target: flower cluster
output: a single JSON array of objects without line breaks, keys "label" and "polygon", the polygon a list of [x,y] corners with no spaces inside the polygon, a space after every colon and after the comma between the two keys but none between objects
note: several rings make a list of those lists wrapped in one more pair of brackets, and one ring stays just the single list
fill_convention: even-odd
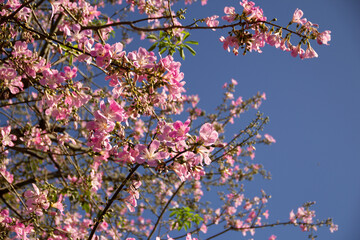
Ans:
[{"label": "flower cluster", "polygon": [[0,129],[0,141],[1,139],[0,151],[4,151],[4,148],[7,146],[11,147],[15,145],[14,144],[13,141],[17,140],[17,137],[15,135],[11,134],[11,126],[9,125],[10,126],[2,127]]},{"label": "flower cluster", "polygon": [[34,213],[38,216],[42,216],[43,214],[43,210],[45,210],[49,208],[50,207],[50,203],[47,199],[47,191],[41,192],[38,187],[34,184],[33,185],[34,191],[30,190],[27,190],[24,194],[24,196],[26,200],[26,204],[28,213]]},{"label": "flower cluster", "polygon": [[[220,37],[220,40],[223,44],[223,48],[229,52],[231,47],[235,55],[238,55],[239,48],[244,48],[244,54],[248,51],[255,51],[261,53],[261,49],[267,44],[288,52],[294,57],[300,56],[301,59],[319,57],[315,51],[311,46],[309,40],[312,39],[316,39],[319,45],[323,44],[328,45],[328,43],[331,39],[330,31],[318,32],[318,25],[312,23],[305,18],[302,18],[303,12],[297,8],[295,11],[293,17],[289,25],[285,28],[280,27],[272,22],[268,22],[261,8],[255,6],[255,3],[247,0],[243,0],[239,3],[244,9],[242,14],[235,13],[235,7],[224,7],[224,13],[227,14],[221,18],[230,23],[240,19],[240,24],[245,24],[241,30],[233,29],[227,37]],[[298,45],[292,45],[290,41],[291,34],[298,35],[301,39]],[[289,27],[293,22],[301,26],[294,31],[290,30]],[[307,46],[306,51],[301,48],[303,44]],[[282,34],[287,31],[286,37]],[[252,34],[249,30],[253,30]]]}]

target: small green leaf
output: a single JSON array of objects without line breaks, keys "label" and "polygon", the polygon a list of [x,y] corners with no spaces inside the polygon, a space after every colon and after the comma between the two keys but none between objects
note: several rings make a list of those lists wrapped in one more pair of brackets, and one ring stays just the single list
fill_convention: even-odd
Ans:
[{"label": "small green leaf", "polygon": [[155,49],[158,43],[157,42],[153,44],[148,50],[149,51],[151,51]]},{"label": "small green leaf", "polygon": [[187,39],[190,35],[190,33],[185,31],[181,32],[185,34],[184,35],[183,40]]},{"label": "small green leaf", "polygon": [[156,35],[152,34],[150,35],[148,35],[147,38],[148,39],[158,40],[158,37]]},{"label": "small green leaf", "polygon": [[185,230],[188,231],[186,230],[191,228],[191,222],[190,221],[186,221],[185,224]]},{"label": "small green leaf", "polygon": [[167,35],[166,32],[162,31],[160,31],[159,36],[161,38],[163,38]]},{"label": "small green leaf", "polygon": [[73,64],[73,56],[74,55],[70,54],[69,59],[69,65],[72,66]]},{"label": "small green leaf", "polygon": [[162,49],[165,48],[166,48],[166,43],[162,42],[160,42],[158,46],[160,51]]},{"label": "small green leaf", "polygon": [[90,204],[87,202],[83,202],[82,204],[82,208],[88,213],[90,212]]},{"label": "small green leaf", "polygon": [[189,40],[191,41],[187,41],[184,43],[189,44],[198,45],[198,42],[197,41]]},{"label": "small green leaf", "polygon": [[185,56],[183,47],[180,47],[179,52],[182,59],[185,60]]},{"label": "small green leaf", "polygon": [[166,48],[162,48],[159,53],[161,54],[165,52],[166,50]]},{"label": "small green leaf", "polygon": [[184,45],[184,47],[186,47],[192,54],[193,55],[195,56],[196,55],[196,51],[194,49],[187,45]]}]

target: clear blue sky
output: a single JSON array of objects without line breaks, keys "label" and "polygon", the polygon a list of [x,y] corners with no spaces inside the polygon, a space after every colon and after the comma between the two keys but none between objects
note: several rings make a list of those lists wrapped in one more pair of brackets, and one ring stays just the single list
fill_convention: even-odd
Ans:
[{"label": "clear blue sky", "polygon": [[[329,46],[319,46],[314,42],[313,46],[320,58],[308,60],[294,59],[290,54],[268,47],[264,48],[262,54],[250,53],[245,56],[236,56],[223,50],[218,38],[227,32],[193,31],[191,39],[199,41],[200,45],[195,48],[198,54],[194,58],[188,54],[182,68],[189,93],[198,93],[201,99],[200,106],[210,112],[221,100],[220,90],[223,83],[233,78],[239,81],[237,94],[248,97],[259,91],[266,92],[267,98],[260,110],[270,117],[270,122],[264,131],[274,136],[278,142],[270,147],[258,147],[255,161],[262,163],[272,173],[273,179],[269,181],[257,181],[248,187],[248,193],[257,193],[261,188],[273,196],[268,205],[272,220],[288,220],[289,211],[308,201],[317,201],[315,208],[318,218],[333,217],[339,228],[338,233],[330,234],[326,228],[319,231],[319,239],[334,240],[360,240],[360,230],[358,221],[360,197],[360,126],[359,100],[360,80],[360,49],[359,45],[360,33],[360,2],[356,0],[304,0],[300,1],[278,0],[261,0],[254,2],[263,8],[266,16],[270,19],[277,16],[279,24],[287,25],[296,7],[302,9],[307,19],[320,25],[319,31],[332,30],[332,40]],[[234,6],[240,11],[239,0],[233,1],[208,0],[208,6],[202,7],[198,3],[188,7],[189,19],[193,16],[200,18],[216,14],[222,16],[224,6]],[[254,239],[267,239],[272,232],[280,239],[307,239],[307,235],[297,228],[289,227],[280,227],[269,230],[258,231]],[[222,238],[243,239],[241,234],[229,233]]]}]

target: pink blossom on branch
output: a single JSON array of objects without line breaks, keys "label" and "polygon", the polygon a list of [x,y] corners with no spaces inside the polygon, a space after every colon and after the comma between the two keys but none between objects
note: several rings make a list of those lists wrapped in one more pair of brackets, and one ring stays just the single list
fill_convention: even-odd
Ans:
[{"label": "pink blossom on branch", "polygon": [[[205,18],[205,23],[206,21],[207,26],[211,27],[215,27],[219,25],[219,21],[215,19],[219,18],[219,16],[215,15],[213,15],[213,16]],[[215,29],[211,29],[214,31],[215,31]]]},{"label": "pink blossom on branch", "polygon": [[47,191],[41,192],[39,188],[34,184],[32,184],[34,191],[31,190],[27,190],[24,194],[24,196],[26,200],[27,210],[30,213],[34,213],[38,216],[42,216],[43,214],[43,210],[45,210],[49,208],[50,204],[48,200],[47,199]]},{"label": "pink blossom on branch", "polygon": [[209,123],[205,123],[200,129],[199,133],[200,137],[200,139],[203,143],[205,146],[209,146],[215,143],[218,138],[218,134],[215,129],[213,125]]},{"label": "pink blossom on branch", "polygon": [[318,34],[317,36],[317,40],[318,44],[323,45],[321,44],[329,45],[328,42],[331,41],[331,31],[327,30],[323,32]]},{"label": "pink blossom on branch", "polygon": [[293,23],[297,23],[303,25],[307,22],[307,19],[305,18],[301,19],[303,16],[303,11],[299,9],[296,9],[293,15],[292,21]]},{"label": "pink blossom on branch", "polygon": [[10,146],[10,147],[14,146],[14,145],[13,141],[17,140],[17,137],[15,135],[11,134],[11,127],[10,125],[5,127],[0,128],[0,138],[2,146],[1,145],[0,150],[4,148],[6,146]]},{"label": "pink blossom on branch", "polygon": [[233,7],[225,7],[224,10],[224,14],[225,12],[226,16],[223,16],[222,19],[229,22],[229,23],[235,20],[235,19],[237,15],[236,11],[235,13],[235,8]]},{"label": "pink blossom on branch", "polygon": [[271,235],[269,238],[269,240],[275,240],[277,237],[275,235]]}]

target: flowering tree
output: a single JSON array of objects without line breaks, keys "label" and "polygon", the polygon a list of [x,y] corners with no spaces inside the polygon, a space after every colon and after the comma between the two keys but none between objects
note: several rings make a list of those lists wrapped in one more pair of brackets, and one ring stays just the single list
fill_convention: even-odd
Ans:
[{"label": "flowering tree", "polygon": [[[251,108],[258,109],[266,96],[260,93],[248,99],[234,96],[236,80],[224,84],[224,96],[215,113],[207,114],[197,106],[199,99],[197,95],[186,95],[184,75],[181,71],[181,59],[175,60],[173,55],[185,58],[185,53],[196,54],[192,46],[198,44],[190,38],[190,30],[226,30],[229,34],[219,37],[224,49],[236,55],[254,51],[259,52],[267,44],[280,49],[302,59],[318,57],[310,42],[327,45],[330,40],[330,31],[318,32],[318,26],[303,18],[303,12],[298,8],[287,26],[282,26],[264,16],[263,10],[250,1],[242,0],[238,7],[225,7],[223,16],[205,16],[186,23],[186,11],[177,6],[183,0],[110,0],[106,1],[32,0],[21,2],[17,0],[0,0],[0,44],[1,48],[0,87],[1,126],[0,131],[0,233],[1,239],[177,239],[214,238],[232,230],[244,236],[253,235],[257,229],[282,225],[294,225],[311,234],[325,224],[333,233],[338,227],[330,220],[315,220],[315,212],[311,208],[312,203],[306,203],[281,221],[268,222],[269,213],[266,204],[271,196],[262,191],[255,198],[245,195],[246,182],[258,175],[270,177],[260,164],[254,162],[256,144],[274,144],[275,138],[261,132],[268,119],[259,112],[250,123],[233,137],[225,136],[226,127]],[[134,51],[126,51],[126,45],[136,33],[152,46],[147,50],[141,47]],[[185,4],[192,4],[194,0],[185,0]],[[117,42],[111,44],[115,32]],[[201,0],[203,6],[208,0]],[[277,239],[273,234],[269,239]]]}]

